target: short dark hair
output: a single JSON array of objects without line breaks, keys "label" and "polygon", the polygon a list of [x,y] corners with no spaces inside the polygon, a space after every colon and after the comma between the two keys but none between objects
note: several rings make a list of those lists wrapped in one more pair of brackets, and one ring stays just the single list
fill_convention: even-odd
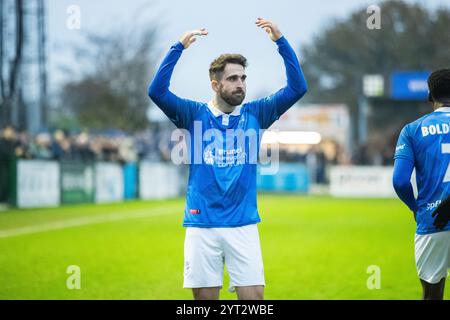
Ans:
[{"label": "short dark hair", "polygon": [[450,101],[450,69],[440,69],[435,71],[430,75],[428,79],[429,95],[429,100],[439,102],[446,102]]},{"label": "short dark hair", "polygon": [[222,54],[211,63],[209,70],[209,75],[211,80],[221,80],[225,68],[227,64],[238,64],[244,67],[245,69],[247,66],[247,59],[243,56],[239,54]]}]

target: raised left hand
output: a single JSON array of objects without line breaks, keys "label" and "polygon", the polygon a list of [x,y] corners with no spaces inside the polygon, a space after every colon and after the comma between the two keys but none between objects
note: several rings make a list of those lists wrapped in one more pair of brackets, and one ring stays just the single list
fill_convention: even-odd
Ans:
[{"label": "raised left hand", "polygon": [[282,35],[280,31],[276,25],[270,21],[262,18],[257,18],[257,20],[255,23],[257,26],[265,29],[272,41],[276,41],[282,37]]}]

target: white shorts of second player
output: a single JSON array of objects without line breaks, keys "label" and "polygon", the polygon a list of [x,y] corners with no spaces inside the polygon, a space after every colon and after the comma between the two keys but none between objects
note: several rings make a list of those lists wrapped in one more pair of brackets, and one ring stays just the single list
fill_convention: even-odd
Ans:
[{"label": "white shorts of second player", "polygon": [[236,286],[242,286],[265,285],[263,264],[259,236],[257,224],[240,227],[228,228],[207,228],[187,227],[186,232],[184,254],[185,255],[184,270],[184,288],[196,288],[219,287],[223,287],[223,279],[224,265],[226,265],[230,278],[230,284],[229,289],[232,293]]},{"label": "white shorts of second player", "polygon": [[447,277],[447,271],[450,267],[450,231],[446,231],[423,235],[415,234],[415,251],[416,267],[418,272],[419,278],[431,284],[435,284]]}]

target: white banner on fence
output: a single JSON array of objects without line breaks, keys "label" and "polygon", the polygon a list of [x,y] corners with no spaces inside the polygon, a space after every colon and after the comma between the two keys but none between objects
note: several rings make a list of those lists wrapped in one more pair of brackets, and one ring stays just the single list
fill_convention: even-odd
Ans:
[{"label": "white banner on fence", "polygon": [[338,197],[368,197],[379,198],[396,197],[396,195],[392,185],[393,167],[369,166],[337,166],[331,167],[330,176],[330,195]]},{"label": "white banner on fence", "polygon": [[17,163],[17,206],[20,208],[45,207],[55,207],[60,205],[60,174],[59,163],[52,161],[28,160],[19,160]]},{"label": "white banner on fence", "polygon": [[171,163],[169,164],[161,163],[141,162],[139,168],[139,193],[141,199],[160,199],[176,197],[180,195],[180,184],[182,181],[180,174],[176,166]]},{"label": "white banner on fence", "polygon": [[97,163],[95,166],[95,181],[96,189],[95,202],[100,203],[115,202],[122,201],[124,196],[124,184],[123,171],[121,165],[112,163]]}]

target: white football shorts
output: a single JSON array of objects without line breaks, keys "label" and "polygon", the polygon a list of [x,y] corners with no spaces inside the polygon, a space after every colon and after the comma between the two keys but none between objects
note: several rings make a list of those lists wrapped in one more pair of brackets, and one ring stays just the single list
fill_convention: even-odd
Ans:
[{"label": "white football shorts", "polygon": [[450,267],[450,231],[445,231],[424,235],[415,234],[415,254],[416,266],[419,278],[431,284],[435,284],[447,277],[447,272]]},{"label": "white football shorts", "polygon": [[234,292],[236,286],[242,286],[265,285],[264,270],[257,224],[240,227],[226,228],[206,228],[190,227],[186,228],[186,234],[184,248],[184,288],[196,288],[219,287],[223,287],[223,279],[224,265],[226,265],[230,278],[230,283],[229,288],[230,292]]}]

